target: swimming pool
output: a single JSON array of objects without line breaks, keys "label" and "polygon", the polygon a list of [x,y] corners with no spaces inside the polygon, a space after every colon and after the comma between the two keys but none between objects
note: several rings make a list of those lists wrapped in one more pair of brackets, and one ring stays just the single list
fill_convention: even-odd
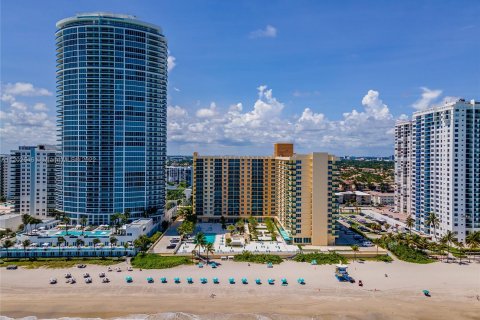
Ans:
[{"label": "swimming pool", "polygon": [[[91,236],[98,237],[107,237],[111,234],[111,230],[105,230],[85,231],[82,234],[82,230],[68,230],[68,235],[79,236],[83,236],[81,235],[93,237]],[[55,237],[62,236],[66,236],[67,232],[64,230],[52,230],[48,231],[48,236]]]},{"label": "swimming pool", "polygon": [[205,235],[206,240],[208,243],[212,243],[213,244],[215,242],[216,234],[212,233],[208,233],[206,234]]}]

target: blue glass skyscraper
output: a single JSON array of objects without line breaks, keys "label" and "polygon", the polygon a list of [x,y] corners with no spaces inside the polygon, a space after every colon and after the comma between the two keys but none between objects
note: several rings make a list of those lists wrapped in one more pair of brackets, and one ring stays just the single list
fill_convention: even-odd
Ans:
[{"label": "blue glass skyscraper", "polygon": [[165,199],[166,117],[167,73],[167,42],[159,27],[137,20],[134,16],[100,13],[88,13],[61,20],[57,24],[56,40],[57,56],[57,90],[58,130],[59,143],[63,158],[60,168],[57,190],[57,209],[67,214],[77,224],[83,216],[92,224],[109,223],[111,214],[129,212],[130,218],[149,216],[157,220],[163,215]]}]

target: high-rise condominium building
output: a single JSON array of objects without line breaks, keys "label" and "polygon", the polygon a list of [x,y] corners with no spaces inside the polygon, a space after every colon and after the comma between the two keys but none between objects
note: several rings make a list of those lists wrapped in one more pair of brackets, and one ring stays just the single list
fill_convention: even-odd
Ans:
[{"label": "high-rise condominium building", "polygon": [[406,214],[411,213],[411,194],[411,169],[412,127],[412,121],[399,121],[395,127],[395,144],[394,148],[395,164],[394,174],[395,182],[395,209],[399,212]]},{"label": "high-rise condominium building", "polygon": [[186,182],[187,186],[191,186],[192,184],[192,167],[190,166],[167,166],[166,169],[166,176],[167,182],[174,183]]},{"label": "high-rise condominium building", "polygon": [[12,150],[9,163],[9,199],[14,201],[14,211],[21,214],[28,214],[39,218],[43,218],[53,214],[55,207],[56,181],[56,171],[57,167],[58,153],[55,146],[41,145],[36,146],[20,146],[18,150]]},{"label": "high-rise condominium building", "polygon": [[61,20],[57,24],[56,40],[57,48],[57,94],[59,143],[63,158],[58,186],[58,209],[66,213],[75,221],[84,216],[93,224],[108,223],[113,213],[129,211],[131,219],[147,214],[157,219],[163,214],[165,195],[166,118],[167,66],[167,42],[160,28],[152,24],[140,21],[131,16],[101,13],[88,13]]},{"label": "high-rise condominium building", "polygon": [[0,155],[0,197],[5,200],[8,196],[8,192],[9,162],[9,155]]},{"label": "high-rise condominium building", "polygon": [[[463,241],[468,233],[480,230],[480,103],[474,101],[468,102],[461,100],[426,110],[415,112],[412,117],[410,136],[406,137],[398,133],[396,137],[396,146],[403,145],[405,149],[410,149],[410,155],[405,161],[402,151],[396,159],[396,172],[403,172],[397,178],[397,201],[402,198],[409,199],[410,210],[407,205],[407,214],[411,214],[415,221],[415,230],[434,235],[434,228],[426,223],[430,213],[434,212],[441,222],[436,230],[436,237],[440,237],[448,231],[454,232],[458,240]],[[406,123],[399,123],[396,128],[396,132],[407,134]],[[401,184],[405,181],[410,181],[411,188],[403,188]],[[404,139],[410,141],[408,146],[403,143]]]},{"label": "high-rise condominium building", "polygon": [[293,153],[293,144],[275,144],[274,155],[258,157],[248,156],[200,156],[194,152],[193,163],[193,206],[199,220],[218,222],[222,216],[228,221],[232,222],[240,218],[256,217],[259,221],[267,217],[275,218],[279,226],[281,235],[288,241],[296,244],[331,245],[335,243],[335,229],[337,209],[333,193],[335,168],[335,157],[326,153],[314,153],[302,155]]}]

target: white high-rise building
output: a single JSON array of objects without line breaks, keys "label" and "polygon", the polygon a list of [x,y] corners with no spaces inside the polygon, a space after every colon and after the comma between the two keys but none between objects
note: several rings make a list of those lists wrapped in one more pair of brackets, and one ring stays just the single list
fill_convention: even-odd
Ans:
[{"label": "white high-rise building", "polygon": [[396,124],[395,131],[395,148],[394,152],[395,158],[395,169],[394,173],[395,179],[395,210],[401,213],[408,214],[411,212],[410,208],[411,204],[410,200],[411,182],[411,139],[412,121],[401,121]]},{"label": "white high-rise building", "polygon": [[58,153],[55,146],[41,145],[36,146],[20,146],[18,150],[12,150],[10,158],[9,167],[10,172],[9,177],[9,199],[14,201],[15,212],[22,214],[28,214],[39,218],[43,218],[52,214],[55,207],[56,179],[56,165],[58,158]]},{"label": "white high-rise building", "polygon": [[[434,212],[440,220],[440,224],[436,231],[436,237],[440,237],[448,231],[454,232],[458,241],[464,241],[468,233],[480,230],[480,103],[474,101],[468,102],[461,100],[414,113],[411,123],[410,138],[404,136],[406,124],[399,123],[396,127],[396,148],[402,146],[400,151],[396,150],[396,162],[397,207],[402,208],[404,199],[410,198],[406,213],[412,215],[416,222],[415,229],[424,233],[434,235],[434,229],[425,223],[430,213]],[[404,160],[405,150],[411,150],[410,157]],[[412,186],[403,188],[404,184]]]}]

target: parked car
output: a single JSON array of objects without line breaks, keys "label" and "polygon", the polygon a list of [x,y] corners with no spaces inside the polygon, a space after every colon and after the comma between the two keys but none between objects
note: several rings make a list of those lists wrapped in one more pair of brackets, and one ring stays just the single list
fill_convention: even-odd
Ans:
[{"label": "parked car", "polygon": [[373,243],[369,241],[364,241],[362,244],[363,247],[369,247],[373,246]]}]

